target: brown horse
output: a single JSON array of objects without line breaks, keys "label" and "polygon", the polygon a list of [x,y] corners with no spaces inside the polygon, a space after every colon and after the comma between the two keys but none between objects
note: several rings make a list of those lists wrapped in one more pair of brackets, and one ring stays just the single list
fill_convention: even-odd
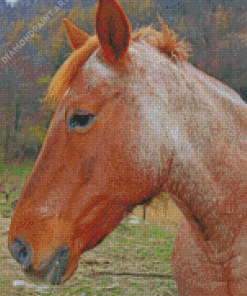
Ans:
[{"label": "brown horse", "polygon": [[238,94],[226,86],[196,69],[186,60],[187,52],[184,43],[177,41],[176,35],[163,24],[161,33],[147,27],[134,34],[122,9],[115,0],[100,0],[96,19],[96,36],[90,37],[65,20],[69,42],[74,50],[53,78],[46,100],[58,105],[41,152],[29,179],[24,188],[12,218],[8,240],[11,253],[27,274],[42,279],[47,279],[53,284],[59,284],[67,280],[75,270],[81,253],[96,246],[118,225],[122,218],[138,204],[148,201],[163,190],[169,192],[185,216],[178,230],[173,253],[173,271],[181,295],[195,296],[202,295],[247,295],[247,181],[247,109]]}]

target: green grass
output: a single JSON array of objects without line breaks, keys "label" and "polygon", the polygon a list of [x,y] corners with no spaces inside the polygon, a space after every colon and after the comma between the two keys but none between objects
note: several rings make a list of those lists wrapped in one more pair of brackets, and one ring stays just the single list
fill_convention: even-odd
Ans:
[{"label": "green grass", "polygon": [[33,167],[33,163],[23,163],[18,165],[14,164],[7,165],[0,161],[0,169],[1,175],[8,174],[6,173],[12,174],[15,176],[22,177],[27,175],[31,173]]},{"label": "green grass", "polygon": [[0,204],[0,213],[1,213],[3,217],[10,217],[13,211],[12,207],[11,206],[11,202],[6,202],[8,203]]},{"label": "green grass", "polygon": [[[17,165],[13,164],[7,165],[0,161],[0,185],[1,183],[0,190],[0,213],[5,217],[9,217],[13,211],[11,204],[15,198],[19,196],[24,185],[33,168],[33,163],[25,163]],[[8,195],[8,200],[6,199]]]},{"label": "green grass", "polygon": [[2,162],[0,162],[0,172],[1,174],[5,174],[6,170],[7,170],[7,166]]}]

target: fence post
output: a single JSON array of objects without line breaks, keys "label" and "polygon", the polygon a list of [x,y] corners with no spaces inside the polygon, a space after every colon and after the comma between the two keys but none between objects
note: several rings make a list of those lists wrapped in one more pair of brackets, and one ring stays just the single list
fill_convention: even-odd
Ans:
[{"label": "fence post", "polygon": [[143,205],[143,220],[145,220],[146,216],[146,207],[147,206]]}]

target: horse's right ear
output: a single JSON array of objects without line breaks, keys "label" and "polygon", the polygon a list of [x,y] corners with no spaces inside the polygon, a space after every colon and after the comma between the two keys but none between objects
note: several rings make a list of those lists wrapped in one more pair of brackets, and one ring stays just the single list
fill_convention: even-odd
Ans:
[{"label": "horse's right ear", "polygon": [[68,20],[67,19],[63,19],[66,29],[68,41],[72,49],[75,50],[79,48],[84,45],[87,40],[88,40],[90,36],[83,31],[79,29]]},{"label": "horse's right ear", "polygon": [[97,13],[96,18],[96,31],[101,47],[106,58],[110,62],[114,61],[119,60],[124,56],[128,49],[131,37],[131,27],[127,18],[122,8],[116,0],[99,0],[99,4]]}]

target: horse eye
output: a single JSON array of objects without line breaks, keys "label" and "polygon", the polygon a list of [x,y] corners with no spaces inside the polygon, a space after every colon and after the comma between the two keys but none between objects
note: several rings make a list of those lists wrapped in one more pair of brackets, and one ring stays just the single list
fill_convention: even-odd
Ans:
[{"label": "horse eye", "polygon": [[95,116],[95,115],[92,114],[91,113],[87,114],[72,114],[69,119],[68,126],[71,129],[79,128],[87,126],[88,124],[92,122]]}]

